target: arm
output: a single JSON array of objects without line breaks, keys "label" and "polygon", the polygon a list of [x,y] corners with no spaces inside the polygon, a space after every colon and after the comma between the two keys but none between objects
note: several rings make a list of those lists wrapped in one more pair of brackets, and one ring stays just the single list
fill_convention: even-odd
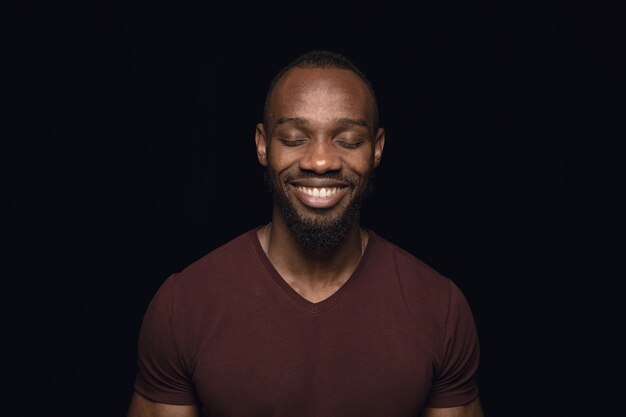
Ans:
[{"label": "arm", "polygon": [[477,377],[477,371],[479,363],[479,343],[477,330],[469,304],[460,290],[452,281],[447,281],[451,284],[449,301],[441,351],[441,358],[432,382],[430,395],[420,417],[484,417],[478,394]]},{"label": "arm", "polygon": [[134,385],[135,389],[130,404],[127,417],[199,417],[199,402],[195,392],[192,379],[187,371],[184,353],[179,348],[183,343],[177,343],[175,338],[180,337],[173,330],[180,319],[173,317],[173,275],[163,283],[151,301],[144,316],[138,340],[138,371]]},{"label": "arm", "polygon": [[191,405],[173,405],[153,402],[142,396],[136,392],[133,393],[127,417],[199,417],[199,412],[198,407]]},{"label": "arm", "polygon": [[480,402],[479,398],[477,398],[470,403],[463,406],[447,408],[425,408],[422,412],[421,417],[484,417],[484,415]]}]

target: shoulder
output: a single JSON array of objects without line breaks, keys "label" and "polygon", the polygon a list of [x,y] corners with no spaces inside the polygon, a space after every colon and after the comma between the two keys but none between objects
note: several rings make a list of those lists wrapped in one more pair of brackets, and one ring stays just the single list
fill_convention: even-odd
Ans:
[{"label": "shoulder", "polygon": [[259,263],[255,247],[252,241],[255,230],[253,229],[241,234],[224,244],[214,249],[170,277],[164,284],[170,286],[174,298],[183,298],[187,300],[204,296],[210,293],[214,294],[227,284],[232,285],[237,278],[242,276],[246,270],[257,268]]},{"label": "shoulder", "polygon": [[210,317],[218,317],[220,311],[232,304],[234,295],[240,293],[239,289],[245,287],[247,278],[262,267],[252,240],[255,230],[250,230],[234,238],[221,246],[216,248],[178,272],[171,274],[161,285],[151,300],[147,315],[157,317],[156,321],[162,323],[164,319],[170,322],[174,332],[179,338],[189,337],[195,333],[199,325],[211,325]]},{"label": "shoulder", "polygon": [[459,314],[469,316],[469,306],[465,297],[461,290],[452,279],[444,275],[414,255],[374,233],[372,236],[375,244],[372,252],[372,260],[373,270],[378,268],[378,275],[384,276],[387,282],[398,289],[407,310],[414,321],[419,324],[420,331],[441,337],[441,333],[446,327],[450,320]]},{"label": "shoulder", "polygon": [[432,299],[433,296],[449,297],[452,291],[457,291],[458,289],[451,279],[445,276],[437,270],[423,261],[413,254],[386,239],[374,232],[370,231],[370,235],[375,245],[375,254],[376,262],[382,262],[389,266],[394,268],[393,274],[397,277],[400,284],[411,294],[417,296],[422,295]]},{"label": "shoulder", "polygon": [[432,350],[437,370],[444,365],[446,348],[451,341],[464,340],[471,345],[477,340],[475,327],[471,310],[466,298],[455,282],[407,251],[379,236],[374,234],[378,263],[384,262],[393,267],[396,271],[387,270],[387,274],[397,279],[397,284],[407,311],[415,326],[418,339],[430,341],[427,348]]}]

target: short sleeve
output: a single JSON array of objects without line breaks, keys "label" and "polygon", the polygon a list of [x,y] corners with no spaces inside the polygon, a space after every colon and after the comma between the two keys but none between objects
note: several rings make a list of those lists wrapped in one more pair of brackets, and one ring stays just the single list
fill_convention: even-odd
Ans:
[{"label": "short sleeve", "polygon": [[177,346],[176,339],[172,326],[173,304],[173,283],[175,275],[171,275],[161,286],[151,301],[144,316],[138,340],[138,371],[135,382],[135,389],[138,393],[152,401],[162,403],[178,405],[194,405],[198,403],[190,376],[185,368],[184,361]]},{"label": "short sleeve", "polygon": [[475,322],[468,302],[458,287],[450,280],[450,298],[446,322],[445,333],[442,349],[442,361],[436,372],[426,407],[440,408],[460,406],[467,404],[478,396],[477,373],[479,362],[479,341]]}]

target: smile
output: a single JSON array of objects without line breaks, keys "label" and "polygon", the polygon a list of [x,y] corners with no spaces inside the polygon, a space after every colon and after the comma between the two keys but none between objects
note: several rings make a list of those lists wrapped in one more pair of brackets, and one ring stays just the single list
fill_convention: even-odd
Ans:
[{"label": "smile", "polygon": [[329,188],[321,188],[309,187],[311,188],[299,186],[297,189],[306,194],[310,196],[317,197],[323,197],[321,198],[329,197],[336,194],[339,190],[339,187]]},{"label": "smile", "polygon": [[317,187],[313,187],[297,184],[292,184],[294,194],[299,201],[304,205],[312,208],[321,209],[331,208],[339,203],[348,192],[351,187],[343,186],[339,187],[335,186]]}]

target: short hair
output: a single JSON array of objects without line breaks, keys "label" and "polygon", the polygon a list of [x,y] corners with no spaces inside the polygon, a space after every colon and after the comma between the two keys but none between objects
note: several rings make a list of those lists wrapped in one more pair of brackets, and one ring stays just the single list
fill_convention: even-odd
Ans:
[{"label": "short hair", "polygon": [[351,71],[361,79],[367,87],[371,95],[374,113],[373,130],[374,135],[378,129],[379,121],[379,116],[377,98],[371,83],[366,77],[363,72],[346,57],[338,53],[326,50],[313,50],[301,55],[284,67],[275,75],[271,82],[266,95],[263,112],[263,120],[265,127],[269,126],[269,108],[272,94],[277,84],[285,75],[290,70],[294,68],[311,69],[343,69]]}]

